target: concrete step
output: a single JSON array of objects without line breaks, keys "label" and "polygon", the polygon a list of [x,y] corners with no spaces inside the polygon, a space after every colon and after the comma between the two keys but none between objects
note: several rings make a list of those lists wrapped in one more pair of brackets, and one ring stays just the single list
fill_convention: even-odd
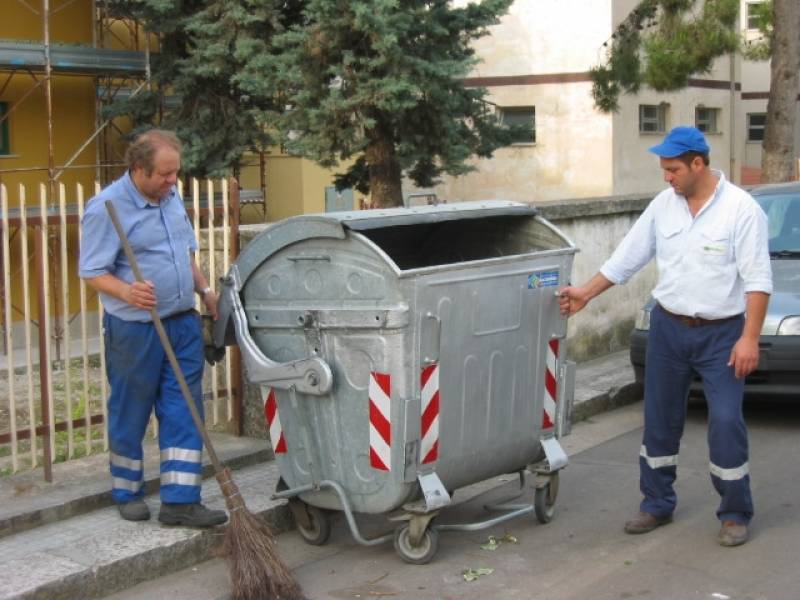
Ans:
[{"label": "concrete step", "polygon": [[[108,470],[108,453],[102,453],[53,465],[53,483],[44,482],[41,468],[0,479],[0,538],[78,515],[113,504],[110,492],[110,476]],[[220,459],[232,469],[263,462],[271,459],[272,453],[267,441],[211,432],[211,438]],[[156,440],[146,439],[145,444],[145,489],[148,495],[158,490],[159,454]],[[213,469],[205,452],[203,478],[213,477]]]},{"label": "concrete step", "polygon": [[[147,522],[129,522],[121,519],[115,506],[98,507],[85,514],[75,515],[0,539],[0,600],[66,600],[98,598],[141,582],[173,572],[213,557],[224,535],[224,526],[206,530],[164,526],[157,521],[159,505],[157,496],[149,496],[145,499],[153,515]],[[286,501],[269,500],[279,477],[276,464],[271,461],[242,468],[234,472],[234,480],[238,485],[250,511],[263,517],[277,533],[288,529],[292,524]],[[203,482],[203,503],[210,508],[225,509],[225,502],[214,478]]]}]

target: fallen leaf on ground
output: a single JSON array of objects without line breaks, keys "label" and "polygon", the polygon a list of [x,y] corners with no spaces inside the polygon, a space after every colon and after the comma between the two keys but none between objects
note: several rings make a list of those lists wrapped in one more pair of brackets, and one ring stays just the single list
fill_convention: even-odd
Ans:
[{"label": "fallen leaf on ground", "polygon": [[470,582],[476,580],[478,577],[491,574],[495,570],[492,568],[482,568],[474,569],[470,568],[465,570],[462,574],[465,581]]}]

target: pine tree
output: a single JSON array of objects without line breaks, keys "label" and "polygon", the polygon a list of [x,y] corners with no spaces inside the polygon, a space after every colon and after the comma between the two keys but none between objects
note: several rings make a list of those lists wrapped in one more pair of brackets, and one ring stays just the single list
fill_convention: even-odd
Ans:
[{"label": "pine tree", "polygon": [[[276,33],[299,16],[299,4],[274,0],[128,0],[123,7],[131,17],[142,23],[147,31],[158,35],[161,47],[152,56],[152,79],[154,90],[112,105],[109,115],[127,114],[134,120],[135,132],[155,124],[175,130],[184,144],[182,166],[186,174],[201,177],[223,175],[240,167],[245,152],[258,150],[273,142],[268,124],[277,114],[276,96],[268,86],[262,85],[265,73],[249,67],[255,59],[270,53],[270,42]],[[169,110],[168,95],[177,100],[177,106]]]},{"label": "pine tree", "polygon": [[466,161],[472,156],[489,157],[497,147],[510,143],[516,132],[502,126],[484,101],[485,89],[465,87],[463,80],[477,61],[471,42],[488,33],[488,27],[498,22],[513,0],[482,0],[457,9],[448,0],[308,0],[301,24],[276,38],[274,65],[266,70],[274,77],[266,86],[284,91],[288,110],[280,121],[286,147],[292,152],[311,157],[324,166],[335,167],[349,162],[348,168],[336,176],[337,188],[354,187],[370,194],[376,206],[402,205],[401,184],[403,172],[422,188],[432,185],[442,173],[457,175],[472,170]]},{"label": "pine tree", "polygon": [[[618,110],[618,98],[621,93],[636,93],[644,84],[657,91],[670,91],[686,87],[692,75],[709,72],[716,57],[741,50],[740,37],[737,28],[739,0],[702,0],[702,10],[696,16],[694,0],[642,0],[615,30],[604,64],[591,70],[595,104],[601,111],[610,112]],[[767,43],[745,50],[746,58],[764,58],[770,55],[772,74],[762,159],[762,179],[766,181],[786,181],[793,176],[793,140],[798,89],[800,10],[797,0],[773,0],[762,8],[761,21],[765,29]]]}]

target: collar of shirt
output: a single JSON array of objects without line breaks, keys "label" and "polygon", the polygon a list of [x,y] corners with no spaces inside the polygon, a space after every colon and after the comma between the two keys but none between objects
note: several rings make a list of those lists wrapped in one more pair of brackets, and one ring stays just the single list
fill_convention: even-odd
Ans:
[{"label": "collar of shirt", "polygon": [[132,179],[130,171],[127,171],[123,177],[123,185],[125,190],[131,199],[138,208],[157,208],[172,199],[177,195],[176,185],[172,187],[166,196],[161,199],[160,202],[154,202],[144,196],[138,189]]}]

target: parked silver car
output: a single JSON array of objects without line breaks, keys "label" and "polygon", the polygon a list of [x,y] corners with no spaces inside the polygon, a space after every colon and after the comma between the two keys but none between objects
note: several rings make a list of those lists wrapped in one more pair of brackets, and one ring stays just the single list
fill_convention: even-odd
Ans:
[{"label": "parked silver car", "polygon": [[[745,393],[779,397],[800,396],[800,183],[765,185],[752,189],[751,193],[767,215],[769,223],[769,242],[774,288],[760,339],[760,358],[758,367],[746,380]],[[630,340],[630,356],[637,381],[643,381],[650,312],[656,303],[651,299],[639,312]],[[692,390],[702,390],[701,382],[697,378],[692,385]]]}]

